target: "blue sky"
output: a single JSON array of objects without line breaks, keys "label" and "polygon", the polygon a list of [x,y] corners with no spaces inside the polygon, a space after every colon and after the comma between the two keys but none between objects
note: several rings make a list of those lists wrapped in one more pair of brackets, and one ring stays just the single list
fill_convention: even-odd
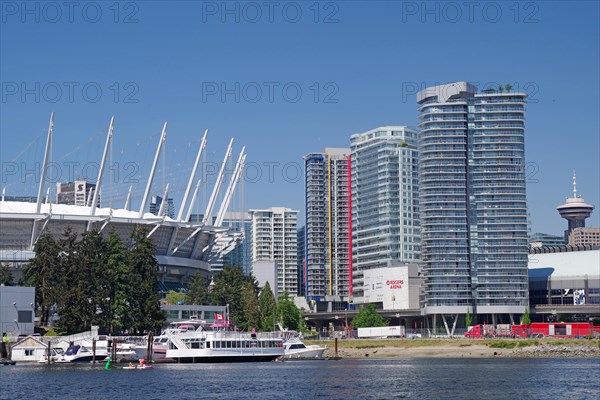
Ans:
[{"label": "blue sky", "polygon": [[[462,2],[274,2],[271,10],[266,2],[175,2],[141,1],[120,3],[82,2],[70,10],[60,2],[2,2],[0,41],[0,69],[2,88],[0,119],[0,160],[3,166],[1,179],[9,194],[34,194],[37,188],[31,171],[40,160],[50,112],[56,112],[53,159],[61,168],[62,178],[70,176],[69,164],[78,176],[95,171],[84,163],[99,160],[110,115],[116,116],[112,187],[105,180],[105,192],[112,190],[115,208],[122,206],[128,185],[134,184],[134,205],[139,203],[163,121],[168,121],[166,156],[160,161],[153,192],[160,195],[164,182],[170,182],[176,205],[180,202],[201,134],[209,128],[206,162],[221,162],[229,137],[235,137],[234,156],[245,144],[250,162],[242,192],[234,198],[233,209],[283,206],[303,210],[303,183],[297,175],[304,154],[328,147],[349,147],[349,135],[383,125],[417,125],[415,88],[462,80],[488,85],[507,82],[531,95],[527,118],[526,145],[529,205],[533,230],[559,234],[567,227],[555,209],[571,191],[571,171],[577,170],[578,190],[588,202],[600,206],[599,182],[600,36],[598,2],[477,2],[470,11]],[[202,185],[201,203],[210,195],[210,185]],[[587,225],[600,226],[598,209]]]}]

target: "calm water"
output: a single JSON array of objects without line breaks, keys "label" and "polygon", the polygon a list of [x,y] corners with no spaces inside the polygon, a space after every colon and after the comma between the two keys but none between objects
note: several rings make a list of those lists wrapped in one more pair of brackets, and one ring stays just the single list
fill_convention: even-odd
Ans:
[{"label": "calm water", "polygon": [[5,399],[191,399],[337,399],[476,399],[480,400],[499,399],[600,399],[600,359],[468,359],[362,360],[280,362],[248,364],[184,365],[157,365],[155,370],[135,371],[116,369],[105,371],[102,365],[30,365],[0,366],[0,398]]}]

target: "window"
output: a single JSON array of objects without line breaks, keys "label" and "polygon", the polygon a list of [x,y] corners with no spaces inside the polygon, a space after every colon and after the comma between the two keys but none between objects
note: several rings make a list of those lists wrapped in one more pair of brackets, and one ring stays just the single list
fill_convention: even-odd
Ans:
[{"label": "window", "polygon": [[30,310],[26,310],[28,311],[18,311],[18,323],[32,323],[33,321],[33,312]]},{"label": "window", "polygon": [[25,356],[33,356],[34,354],[34,349],[25,349]]}]

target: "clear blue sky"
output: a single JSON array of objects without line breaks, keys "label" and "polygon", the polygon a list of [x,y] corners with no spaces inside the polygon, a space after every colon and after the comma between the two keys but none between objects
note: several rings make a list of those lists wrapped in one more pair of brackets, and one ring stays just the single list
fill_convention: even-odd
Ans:
[{"label": "clear blue sky", "polygon": [[[244,187],[244,202],[236,198],[234,208],[282,206],[303,210],[303,182],[297,178],[293,163],[288,165],[288,180],[282,177],[283,166],[292,162],[301,167],[303,154],[329,147],[349,147],[349,135],[383,125],[414,125],[418,124],[414,88],[461,80],[484,83],[508,83],[530,94],[527,118],[528,197],[533,230],[560,234],[566,225],[555,209],[571,192],[571,173],[577,170],[579,194],[600,208],[599,180],[600,38],[598,2],[480,2],[471,11],[461,2],[417,2],[318,2],[278,2],[271,8],[263,3],[228,3],[229,14],[221,2],[175,2],[141,1],[120,4],[117,10],[112,2],[81,3],[73,9],[36,2],[2,2],[0,71],[2,80],[0,157],[7,194],[35,194],[36,185],[28,174],[23,181],[12,168],[31,168],[41,157],[50,111],[56,112],[53,160],[62,165],[63,178],[69,174],[67,164],[99,160],[110,115],[116,115],[113,163],[119,165],[119,174],[113,178],[114,207],[122,205],[130,172],[137,179],[134,199],[139,203],[162,123],[169,120],[166,158],[160,162],[153,193],[160,194],[163,181],[170,181],[178,205],[202,132],[210,128],[207,161],[220,162],[230,136],[235,136],[234,157],[244,144],[251,164]],[[589,225],[599,226],[600,210],[596,210]],[[256,180],[256,165],[261,165],[262,176]],[[139,170],[131,169],[129,162],[141,164]],[[230,90],[222,99],[222,83]],[[273,179],[269,179],[269,163],[273,163]],[[209,196],[204,189],[201,201]]]}]

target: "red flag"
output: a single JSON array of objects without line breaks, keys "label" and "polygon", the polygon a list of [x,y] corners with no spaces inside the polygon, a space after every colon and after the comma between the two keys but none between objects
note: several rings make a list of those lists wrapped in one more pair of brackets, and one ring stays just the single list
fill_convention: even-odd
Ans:
[{"label": "red flag", "polygon": [[215,319],[219,320],[223,320],[223,315],[221,314],[216,313],[214,314],[215,318]]}]

